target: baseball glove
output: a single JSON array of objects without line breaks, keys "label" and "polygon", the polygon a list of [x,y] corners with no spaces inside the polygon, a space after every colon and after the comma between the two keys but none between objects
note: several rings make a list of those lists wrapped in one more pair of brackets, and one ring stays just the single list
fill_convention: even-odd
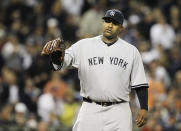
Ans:
[{"label": "baseball glove", "polygon": [[42,50],[41,54],[42,56],[47,55],[51,57],[51,61],[56,64],[61,64],[63,62],[64,58],[65,51],[66,47],[64,42],[63,39],[59,38],[58,38],[54,40],[52,40],[46,43]]}]

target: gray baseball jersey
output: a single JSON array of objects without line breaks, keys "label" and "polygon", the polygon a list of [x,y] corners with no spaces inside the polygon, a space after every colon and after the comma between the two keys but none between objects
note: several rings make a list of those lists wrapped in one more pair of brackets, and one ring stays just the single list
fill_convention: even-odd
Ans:
[{"label": "gray baseball jersey", "polygon": [[[102,41],[101,36],[96,37],[83,39],[74,44],[69,48],[65,51],[65,55],[62,69],[67,67],[72,66],[77,68],[80,81],[81,89],[81,96],[88,97],[93,100],[98,101],[108,101],[113,102],[122,100],[129,101],[129,94],[132,88],[138,88],[144,86],[148,86],[141,57],[136,47],[119,38],[115,43],[109,46]],[[53,63],[55,69],[59,69],[61,68]]]}]

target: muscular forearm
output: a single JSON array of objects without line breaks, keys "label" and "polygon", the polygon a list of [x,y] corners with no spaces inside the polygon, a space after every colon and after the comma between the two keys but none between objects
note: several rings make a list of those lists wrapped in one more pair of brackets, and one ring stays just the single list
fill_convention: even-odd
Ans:
[{"label": "muscular forearm", "polygon": [[135,89],[138,97],[141,109],[149,110],[148,109],[148,86],[144,86],[144,87],[137,88]]}]

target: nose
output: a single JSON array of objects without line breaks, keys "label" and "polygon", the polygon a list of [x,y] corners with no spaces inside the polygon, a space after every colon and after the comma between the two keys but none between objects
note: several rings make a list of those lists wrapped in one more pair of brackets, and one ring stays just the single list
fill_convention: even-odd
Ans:
[{"label": "nose", "polygon": [[113,23],[111,22],[107,25],[110,27],[114,26],[113,25]]}]

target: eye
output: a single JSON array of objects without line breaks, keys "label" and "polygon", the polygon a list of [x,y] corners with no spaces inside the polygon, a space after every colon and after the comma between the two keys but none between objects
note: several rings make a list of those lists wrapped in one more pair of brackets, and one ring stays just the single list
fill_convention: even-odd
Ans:
[{"label": "eye", "polygon": [[108,19],[103,20],[107,23],[111,23],[112,21],[109,19]]},{"label": "eye", "polygon": [[107,23],[113,23],[114,25],[118,25],[120,24],[116,21],[111,19],[105,19],[104,21]]},{"label": "eye", "polygon": [[119,25],[119,23],[115,21],[113,21],[111,22],[115,25]]}]

